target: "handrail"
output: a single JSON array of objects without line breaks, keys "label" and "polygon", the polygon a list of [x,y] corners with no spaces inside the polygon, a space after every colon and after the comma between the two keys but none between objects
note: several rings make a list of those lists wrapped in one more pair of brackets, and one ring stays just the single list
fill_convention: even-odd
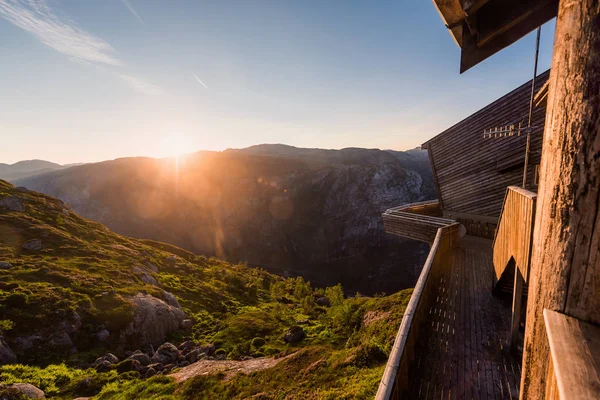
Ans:
[{"label": "handrail", "polygon": [[428,314],[430,303],[435,297],[434,279],[441,271],[443,264],[443,255],[450,250],[458,245],[458,241],[464,233],[464,228],[461,224],[454,222],[438,229],[430,251],[405,311],[376,396],[375,400],[399,399],[408,386],[408,371],[413,357],[414,345],[418,337],[423,317]]},{"label": "handrail", "polygon": [[496,280],[500,278],[512,258],[515,262],[525,280],[528,281],[528,276],[530,263],[537,194],[522,188],[510,185],[507,189],[493,244],[493,262],[496,276]]}]

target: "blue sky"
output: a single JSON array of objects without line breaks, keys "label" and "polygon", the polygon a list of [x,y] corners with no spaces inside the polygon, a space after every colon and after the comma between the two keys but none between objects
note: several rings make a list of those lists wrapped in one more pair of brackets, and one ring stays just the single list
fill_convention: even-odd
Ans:
[{"label": "blue sky", "polygon": [[[411,149],[532,77],[534,32],[461,76],[458,71],[460,52],[443,24],[431,0],[354,1],[348,0],[236,0],[189,1],[163,0],[0,0],[0,163],[37,158],[63,163],[97,161],[126,156],[146,155],[158,157],[203,149],[214,150],[264,143],[284,143],[297,146],[331,148],[355,147]],[[544,25],[540,57],[540,72],[550,67],[554,21]]]}]

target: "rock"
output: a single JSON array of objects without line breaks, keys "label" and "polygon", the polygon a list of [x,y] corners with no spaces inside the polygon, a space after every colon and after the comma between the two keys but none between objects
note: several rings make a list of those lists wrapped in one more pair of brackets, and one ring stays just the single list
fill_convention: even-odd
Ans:
[{"label": "rock", "polygon": [[164,298],[166,303],[173,307],[175,307],[179,309],[181,309],[181,307],[178,302],[178,301],[174,295],[168,292],[164,291],[163,294]]},{"label": "rock", "polygon": [[148,261],[146,261],[145,265],[153,272],[158,273],[156,272],[160,272],[159,271],[158,267],[154,264]]},{"label": "rock", "polygon": [[54,351],[59,352],[66,352],[73,353],[78,352],[74,345],[69,335],[66,331],[62,331],[56,333],[49,338],[46,345]]},{"label": "rock", "polygon": [[175,265],[177,261],[177,257],[173,255],[171,255],[165,260],[171,265]]},{"label": "rock", "polygon": [[201,347],[200,346],[200,350],[206,354],[207,356],[211,356],[215,353],[216,349],[216,347],[212,344],[208,344]]},{"label": "rock", "polygon": [[179,355],[179,350],[172,344],[167,342],[163,344],[158,348],[156,352],[152,358],[152,361],[161,363],[166,365],[174,362],[178,359]]},{"label": "rock", "polygon": [[141,365],[145,366],[149,365],[151,361],[149,356],[145,354],[140,352],[141,353],[135,353],[128,358],[128,359],[137,360]]},{"label": "rock", "polygon": [[15,192],[24,193],[28,193],[29,191],[30,190],[23,186],[18,186],[20,187],[16,187],[12,190]]},{"label": "rock", "polygon": [[115,364],[119,362],[119,358],[113,354],[112,353],[108,353],[106,354],[99,359],[105,360],[111,363],[111,364]]},{"label": "rock", "polygon": [[110,334],[110,333],[108,330],[104,329],[95,334],[95,338],[100,342],[104,342],[105,341],[109,338]]},{"label": "rock", "polygon": [[0,200],[0,208],[4,208],[9,210],[10,211],[23,212],[24,210],[24,206],[22,202],[19,198],[19,197],[13,195],[11,196],[5,197],[1,199]]},{"label": "rock", "polygon": [[155,352],[154,347],[152,344],[143,344],[140,348],[143,353],[148,355],[151,357],[154,353]]},{"label": "rock", "polygon": [[38,239],[33,239],[26,241],[22,246],[22,248],[31,251],[38,251],[42,249],[42,241]]},{"label": "rock", "polygon": [[182,329],[190,329],[193,325],[193,324],[192,320],[188,319],[185,319],[181,322],[180,327]]},{"label": "rock", "polygon": [[199,349],[195,349],[191,351],[186,355],[186,360],[191,364],[197,362],[197,361],[205,356],[205,353]]},{"label": "rock", "polygon": [[157,374],[157,371],[153,368],[148,368],[148,369],[145,374],[145,378],[149,378]]},{"label": "rock", "polygon": [[40,389],[33,385],[26,383],[15,383],[7,387],[17,391],[21,394],[29,398],[36,399],[45,399],[45,393]]},{"label": "rock", "polygon": [[11,264],[7,262],[0,262],[0,269],[9,269],[13,267],[12,264]]},{"label": "rock", "polygon": [[158,287],[159,287],[159,283],[156,280],[145,268],[138,266],[134,266],[133,269],[134,273],[145,283]]},{"label": "rock", "polygon": [[17,357],[13,351],[6,343],[3,339],[4,338],[0,337],[0,366],[2,365],[16,363],[17,361]]},{"label": "rock", "polygon": [[141,368],[141,364],[139,361],[130,359],[126,359],[116,365],[116,369],[118,373],[122,373],[132,371],[137,371]]},{"label": "rock", "polygon": [[181,309],[168,304],[162,300],[147,294],[140,293],[131,299],[134,306],[134,313],[133,320],[120,332],[119,341],[120,348],[138,348],[144,344],[150,344],[157,346],[164,342],[168,335],[178,330],[181,323],[186,316]]},{"label": "rock", "polygon": [[196,347],[196,343],[194,341],[190,340],[186,340],[185,342],[181,343],[178,347],[178,348],[182,353],[186,354],[195,347]]},{"label": "rock", "polygon": [[315,302],[317,305],[326,307],[330,307],[331,305],[330,299],[324,296],[316,299]]},{"label": "rock", "polygon": [[98,364],[95,365],[95,368],[97,372],[107,372],[111,370],[112,365],[109,361],[105,360],[101,360]]},{"label": "rock", "polygon": [[288,343],[295,343],[300,341],[305,338],[305,334],[304,329],[298,326],[291,326],[287,331],[284,336],[284,341]]},{"label": "rock", "polygon": [[154,363],[147,366],[151,369],[153,369],[158,372],[164,370],[164,365],[161,363]]},{"label": "rock", "polygon": [[182,361],[178,363],[179,367],[184,367],[190,364],[187,360],[183,360],[185,361]]}]

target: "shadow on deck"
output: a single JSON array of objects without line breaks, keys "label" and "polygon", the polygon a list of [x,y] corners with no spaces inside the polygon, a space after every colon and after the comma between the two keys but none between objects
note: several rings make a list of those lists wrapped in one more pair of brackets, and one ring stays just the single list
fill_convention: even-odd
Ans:
[{"label": "shadow on deck", "polygon": [[490,399],[517,399],[520,379],[520,362],[510,354],[511,307],[492,295],[492,286],[494,282],[494,269],[491,256],[492,244],[491,240],[466,236],[460,240],[459,245],[444,255],[443,266],[444,273],[432,278],[431,286],[436,288],[437,296],[429,305],[428,315],[420,336],[414,344],[414,356],[408,367],[408,385],[402,398],[426,399],[460,399],[467,398]]}]

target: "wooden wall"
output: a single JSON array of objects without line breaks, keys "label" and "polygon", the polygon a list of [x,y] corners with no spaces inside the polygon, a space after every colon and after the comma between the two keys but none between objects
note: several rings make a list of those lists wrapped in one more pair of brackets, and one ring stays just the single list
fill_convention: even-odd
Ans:
[{"label": "wooden wall", "polygon": [[[502,208],[506,187],[512,185],[521,186],[522,182],[526,139],[526,135],[497,138],[483,138],[484,130],[494,127],[522,123],[523,127],[527,126],[531,88],[531,80],[433,138],[424,144],[423,148],[428,149],[433,168],[440,201],[445,217],[447,212],[469,215],[476,221],[477,216],[498,217]],[[537,191],[537,186],[533,185],[535,169],[540,162],[545,116],[545,103],[534,109],[533,125],[538,127],[532,133],[528,180],[528,190]],[[548,79],[549,70],[537,76],[536,91],[543,86]]]}]

